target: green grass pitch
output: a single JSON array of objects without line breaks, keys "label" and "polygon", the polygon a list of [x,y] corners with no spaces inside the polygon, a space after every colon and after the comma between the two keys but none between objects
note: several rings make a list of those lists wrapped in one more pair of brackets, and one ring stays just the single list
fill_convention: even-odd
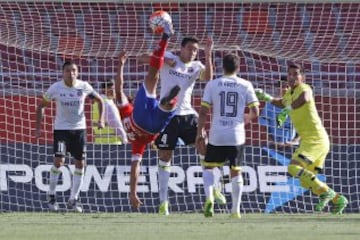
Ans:
[{"label": "green grass pitch", "polygon": [[275,240],[308,240],[326,240],[360,240],[360,214],[346,214],[339,216],[335,216],[328,214],[242,214],[242,219],[238,220],[230,219],[227,214],[217,214],[212,218],[206,218],[199,213],[172,214],[166,217],[155,214],[123,213],[100,213],[96,214],[54,213],[19,213],[0,213],[0,239],[13,240],[21,239],[34,240],[80,239],[89,240],[108,240],[113,239],[148,240],[152,239],[161,240],[176,240],[180,239],[199,240],[240,239],[253,240],[258,239]]}]

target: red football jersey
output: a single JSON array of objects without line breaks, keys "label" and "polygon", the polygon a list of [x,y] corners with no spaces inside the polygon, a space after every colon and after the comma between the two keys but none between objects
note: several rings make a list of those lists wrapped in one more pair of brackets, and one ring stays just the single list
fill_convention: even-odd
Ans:
[{"label": "red football jersey", "polygon": [[132,144],[132,154],[135,155],[137,154],[142,156],[145,150],[147,144],[150,143],[155,140],[158,134],[154,134],[147,132],[138,126],[136,124],[133,120],[132,114],[133,110],[133,105],[129,103],[123,106],[119,107],[119,111],[122,119],[125,131],[126,131],[129,142]]}]

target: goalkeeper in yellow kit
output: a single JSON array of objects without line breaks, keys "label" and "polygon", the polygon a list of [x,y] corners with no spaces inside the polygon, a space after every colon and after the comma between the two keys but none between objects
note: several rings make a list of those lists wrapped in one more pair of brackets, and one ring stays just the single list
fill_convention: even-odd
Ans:
[{"label": "goalkeeper in yellow kit", "polygon": [[286,121],[287,116],[290,116],[295,128],[301,139],[300,146],[294,153],[291,161],[288,167],[288,174],[299,179],[302,187],[310,190],[315,194],[319,196],[319,202],[315,207],[315,211],[322,211],[331,200],[333,206],[331,211],[335,214],[341,214],[349,201],[342,195],[337,193],[326,184],[318,179],[316,175],[323,170],[324,162],[329,151],[330,144],[328,135],[322,123],[317,111],[311,87],[304,83],[305,79],[305,75],[302,67],[297,64],[293,64],[288,67],[288,82],[290,89],[286,92],[282,98],[274,98],[260,89],[255,90],[257,97],[261,100],[267,101],[283,109],[276,118],[279,127]]}]

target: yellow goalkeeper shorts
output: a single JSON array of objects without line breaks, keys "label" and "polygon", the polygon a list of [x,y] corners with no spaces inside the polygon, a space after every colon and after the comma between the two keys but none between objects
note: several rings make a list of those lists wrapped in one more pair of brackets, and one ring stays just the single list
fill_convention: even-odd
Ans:
[{"label": "yellow goalkeeper shorts", "polygon": [[330,149],[330,145],[328,141],[324,141],[320,142],[315,142],[317,143],[311,142],[301,142],[299,147],[294,153],[292,156],[292,159],[297,161],[297,162],[301,163],[302,167],[316,174],[317,173],[323,169],[324,163]]}]

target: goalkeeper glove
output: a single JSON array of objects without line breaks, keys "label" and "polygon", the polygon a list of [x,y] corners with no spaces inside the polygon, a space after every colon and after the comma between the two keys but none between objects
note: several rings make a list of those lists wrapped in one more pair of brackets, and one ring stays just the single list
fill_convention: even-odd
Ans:
[{"label": "goalkeeper glove", "polygon": [[283,125],[286,121],[288,117],[289,112],[292,110],[291,106],[286,106],[288,107],[283,108],[280,113],[276,116],[277,127],[279,128],[283,126]]},{"label": "goalkeeper glove", "polygon": [[264,101],[268,102],[273,100],[273,97],[265,92],[264,93],[263,89],[255,89],[255,93],[257,97],[260,101]]}]

